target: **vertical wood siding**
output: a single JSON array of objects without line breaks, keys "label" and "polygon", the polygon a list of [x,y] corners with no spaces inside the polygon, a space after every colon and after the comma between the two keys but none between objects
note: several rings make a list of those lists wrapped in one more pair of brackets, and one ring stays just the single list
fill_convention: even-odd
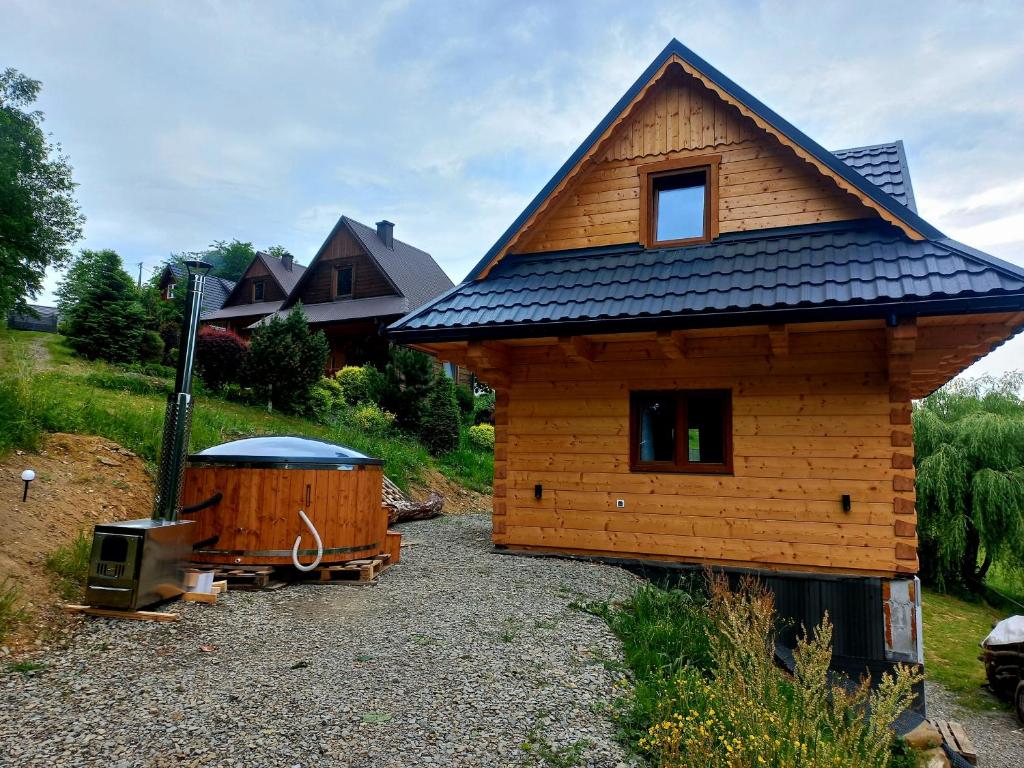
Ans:
[{"label": "vertical wood siding", "polygon": [[366,298],[380,296],[397,295],[394,289],[372,259],[365,252],[361,246],[346,229],[340,227],[325,250],[311,267],[313,273],[305,282],[299,298],[304,304],[322,303],[333,300],[332,291],[333,269],[343,265],[352,265],[354,269],[353,298]]}]

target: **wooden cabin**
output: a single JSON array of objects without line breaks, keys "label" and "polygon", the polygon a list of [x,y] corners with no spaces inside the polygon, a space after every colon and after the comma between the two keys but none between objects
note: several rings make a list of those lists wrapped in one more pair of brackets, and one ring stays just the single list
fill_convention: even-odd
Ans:
[{"label": "wooden cabin", "polygon": [[[270,314],[285,316],[300,302],[311,328],[324,330],[330,347],[327,373],[333,373],[346,365],[381,364],[387,361],[389,343],[381,330],[416,307],[426,303],[454,287],[453,283],[429,254],[394,237],[394,223],[382,221],[372,228],[342,215],[312,261]],[[459,382],[468,380],[467,372],[450,365],[444,369]]]},{"label": "wooden cabin", "polygon": [[[172,300],[175,296],[176,291],[186,291],[188,282],[187,271],[182,263],[175,261],[170,261],[164,265],[161,270],[158,285],[162,299],[166,301]],[[225,302],[235,286],[235,282],[219,277],[211,276],[206,281],[202,304],[204,312],[212,312],[218,310]]]},{"label": "wooden cabin", "polygon": [[[917,213],[902,142],[829,152],[677,41],[671,42],[458,286],[390,327],[391,339],[470,366],[497,390],[493,542],[502,549],[751,571],[784,588],[778,600],[815,622],[830,604],[850,620],[836,638],[837,655],[921,661],[915,493],[911,406],[1021,329],[1024,319],[1024,270],[948,238]],[[841,605],[852,588],[869,590],[862,621]]]},{"label": "wooden cabin", "polygon": [[279,310],[304,273],[306,268],[296,263],[289,252],[279,258],[264,252],[258,252],[218,309],[203,313],[202,322],[233,330],[245,339],[251,335],[251,327],[265,317]]}]

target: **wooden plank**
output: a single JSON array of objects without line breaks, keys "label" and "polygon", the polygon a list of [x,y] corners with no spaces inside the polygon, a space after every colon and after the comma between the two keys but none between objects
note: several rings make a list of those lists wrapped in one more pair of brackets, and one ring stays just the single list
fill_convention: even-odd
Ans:
[{"label": "wooden plank", "polygon": [[216,603],[218,595],[217,592],[206,593],[198,592],[185,592],[182,596],[183,602],[209,603]]},{"label": "wooden plank", "polygon": [[516,507],[508,512],[506,523],[510,526],[553,528],[568,530],[616,531],[674,535],[702,538],[727,538],[779,542],[831,544],[845,546],[891,546],[892,529],[890,525],[847,524],[843,522],[774,520],[766,517],[742,518],[638,513],[620,510],[605,512],[566,510],[529,509]]},{"label": "wooden plank", "polygon": [[616,502],[622,499],[625,503],[625,509],[631,513],[699,516],[786,520],[847,522],[853,524],[876,525],[893,525],[894,513],[893,502],[870,502],[854,499],[850,513],[842,512],[839,498],[826,500],[808,499],[783,499],[702,495],[652,494],[624,492],[551,490],[539,501],[534,499],[532,489],[514,488],[509,491],[508,515],[516,508],[529,509],[572,510],[602,512],[617,509]]},{"label": "wooden plank", "polygon": [[179,614],[166,612],[144,611],[124,611],[92,607],[85,605],[69,604],[62,607],[64,611],[70,613],[77,613],[99,617],[132,620],[166,622],[179,620]]},{"label": "wooden plank", "polygon": [[804,565],[835,568],[857,568],[889,573],[896,570],[893,548],[845,546],[800,543],[768,542],[722,538],[695,537],[613,531],[590,531],[508,525],[506,529],[507,540],[512,545],[532,545],[577,548],[613,553],[655,557],[662,554],[708,560],[750,564],[771,564],[793,567]]}]

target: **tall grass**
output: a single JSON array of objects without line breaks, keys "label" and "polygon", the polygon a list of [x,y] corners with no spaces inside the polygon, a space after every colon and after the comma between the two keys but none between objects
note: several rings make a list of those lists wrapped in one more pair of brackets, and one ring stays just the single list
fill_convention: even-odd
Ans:
[{"label": "tall grass", "polygon": [[617,716],[621,738],[635,745],[656,719],[679,671],[688,665],[700,670],[710,669],[710,633],[712,625],[705,596],[699,587],[688,583],[689,588],[662,588],[646,583],[638,588],[630,598],[619,606],[597,603],[586,606],[589,611],[604,618],[623,644],[624,657],[633,677],[633,688],[629,699],[622,702]]},{"label": "tall grass", "polygon": [[[154,464],[158,457],[169,383],[163,379],[71,357],[57,335],[33,335],[10,331],[0,336],[0,359],[6,362],[26,356],[28,342],[40,342],[62,362],[59,367],[37,371],[25,365],[5,365],[0,372],[0,454],[13,448],[34,449],[42,432],[67,432],[98,435],[113,440]],[[411,483],[422,479],[425,467],[437,466],[455,480],[482,492],[489,490],[493,473],[493,455],[469,448],[464,435],[460,449],[440,459],[433,458],[419,441],[399,433],[373,434],[344,419],[328,425],[206,395],[200,389],[193,414],[190,450],[199,450],[228,440],[265,434],[292,434],[334,441],[383,460],[386,474],[400,487],[408,491]]]},{"label": "tall grass", "polygon": [[88,575],[92,538],[83,530],[73,539],[46,556],[45,567],[55,578],[55,585],[62,598],[67,601],[79,601],[83,595]]},{"label": "tall grass", "polygon": [[913,700],[912,687],[919,679],[907,668],[899,668],[895,675],[885,675],[874,689],[866,679],[852,688],[835,683],[830,674],[832,628],[826,616],[819,628],[797,642],[795,676],[783,672],[774,662],[774,628],[777,622],[771,593],[749,580],[733,592],[724,577],[713,577],[708,595],[643,586],[621,608],[595,608],[623,640],[626,659],[633,675],[633,692],[624,702],[622,734],[628,742],[662,768],[749,766],[819,766],[854,765],[875,768],[890,766],[895,750],[891,723]]},{"label": "tall grass", "polygon": [[439,469],[445,475],[478,492],[491,493],[494,473],[494,450],[485,450],[473,445],[468,436],[468,428],[464,425],[460,430],[460,446],[453,451],[443,455],[438,460]]},{"label": "tall grass", "polygon": [[0,642],[4,641],[19,623],[25,620],[27,615],[21,605],[21,599],[20,590],[17,584],[11,581],[10,577],[5,577],[0,583]]}]

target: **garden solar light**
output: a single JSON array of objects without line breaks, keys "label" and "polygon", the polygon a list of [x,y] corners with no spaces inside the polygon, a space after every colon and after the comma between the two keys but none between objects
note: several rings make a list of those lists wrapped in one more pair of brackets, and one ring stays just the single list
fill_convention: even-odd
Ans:
[{"label": "garden solar light", "polygon": [[36,478],[36,473],[31,469],[26,469],[21,473],[21,478],[24,482],[23,502],[27,501],[27,496],[30,482]]}]

